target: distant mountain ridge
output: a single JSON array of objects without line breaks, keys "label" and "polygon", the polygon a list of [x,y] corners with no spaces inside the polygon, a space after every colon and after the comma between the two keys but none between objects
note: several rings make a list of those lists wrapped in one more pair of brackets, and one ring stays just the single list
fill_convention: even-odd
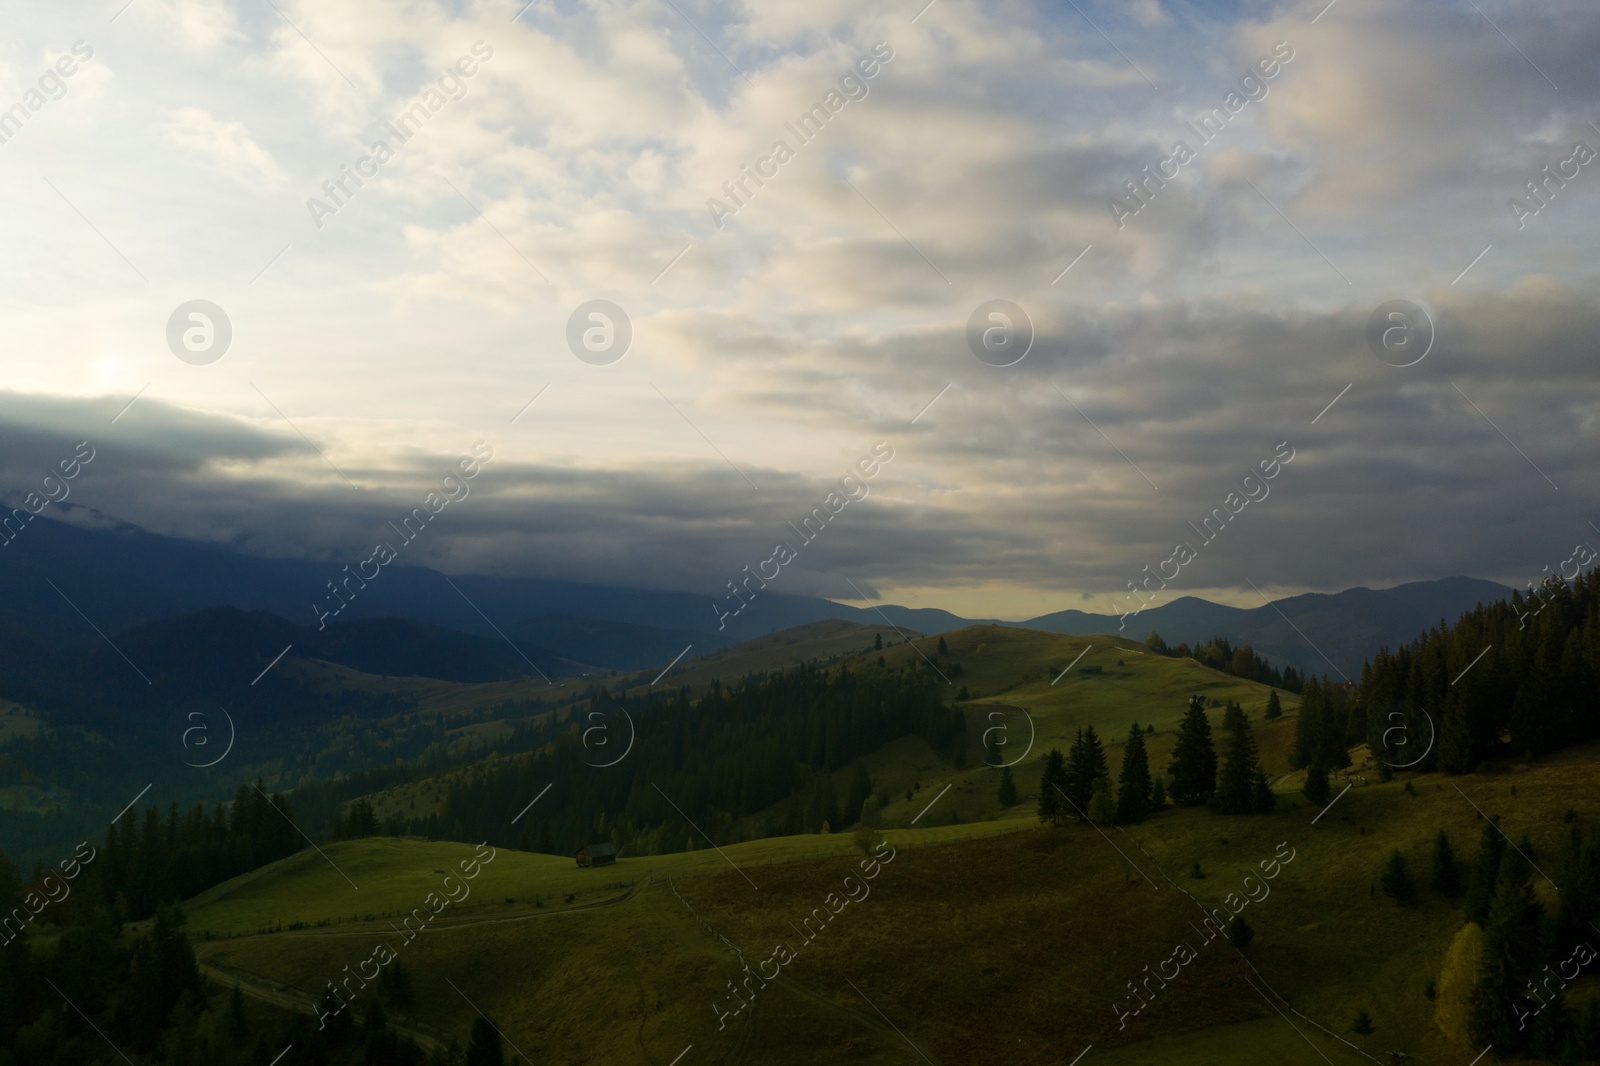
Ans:
[{"label": "distant mountain ridge", "polygon": [[1362,663],[1381,647],[1394,647],[1411,640],[1441,622],[1451,622],[1478,605],[1508,598],[1513,590],[1493,582],[1465,577],[1452,577],[1431,581],[1406,583],[1387,589],[1352,588],[1334,594],[1312,593],[1289,597],[1255,608],[1236,608],[1186,596],[1126,618],[1067,610],[1037,617],[1020,625],[1074,635],[1113,633],[1140,641],[1153,629],[1170,645],[1201,642],[1220,635],[1235,644],[1246,643],[1277,665],[1291,665],[1314,674],[1358,680]]},{"label": "distant mountain ridge", "polygon": [[[693,656],[772,632],[831,618],[933,634],[976,624],[1012,625],[1078,635],[1113,634],[1140,639],[1153,628],[1171,645],[1220,637],[1251,645],[1278,665],[1354,678],[1364,660],[1384,645],[1395,646],[1479,604],[1510,596],[1507,586],[1465,577],[1290,597],[1262,607],[1241,609],[1186,596],[1122,620],[1117,616],[1065,610],[1017,623],[965,618],[941,609],[881,605],[863,609],[816,598],[760,593],[743,615],[719,630],[712,596],[670,591],[616,588],[566,581],[469,575],[446,576],[429,568],[396,565],[356,592],[337,623],[329,623],[327,655],[383,673],[416,672],[407,663],[420,662],[462,678],[527,667],[507,639],[541,665],[567,671],[586,666],[633,671],[669,661],[691,644]],[[181,540],[122,525],[94,529],[41,517],[0,556],[0,626],[98,640],[84,621],[109,634],[222,606],[275,615],[298,627],[316,624],[313,602],[321,602],[341,566],[327,561],[261,558],[224,545]],[[407,620],[426,628],[394,630],[380,640],[378,619]],[[483,644],[457,642],[459,633],[482,639]]]}]

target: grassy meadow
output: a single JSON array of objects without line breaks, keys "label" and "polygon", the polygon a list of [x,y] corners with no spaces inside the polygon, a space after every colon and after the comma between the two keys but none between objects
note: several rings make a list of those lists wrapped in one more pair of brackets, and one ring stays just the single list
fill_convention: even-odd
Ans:
[{"label": "grassy meadow", "polygon": [[[481,1008],[531,1061],[670,1063],[692,1046],[682,1063],[1072,1063],[1173,1063],[1386,1062],[1391,1051],[1464,1066],[1478,1050],[1451,1046],[1433,1026],[1428,987],[1461,920],[1458,903],[1423,890],[1414,906],[1400,907],[1375,890],[1380,864],[1396,848],[1424,887],[1433,837],[1444,828],[1465,865],[1476,852],[1484,812],[1499,814],[1513,839],[1529,834],[1536,862],[1553,857],[1570,823],[1600,820],[1592,747],[1460,778],[1408,774],[1383,783],[1361,747],[1325,812],[1307,805],[1288,766],[1298,699],[1283,692],[1284,717],[1264,722],[1268,688],[1117,640],[978,626],[945,635],[949,653],[936,657],[936,636],[873,650],[870,627],[822,627],[812,635],[689,666],[684,680],[853,642],[852,669],[895,668],[925,654],[968,690],[969,766],[954,769],[914,737],[893,742],[866,759],[876,791],[866,810],[896,851],[860,901],[844,904],[812,941],[795,928],[841,888],[862,857],[849,832],[768,838],[668,855],[625,855],[612,867],[581,870],[571,858],[501,849],[470,884],[471,896],[446,908],[409,944],[394,927],[474,851],[471,843],[372,838],[311,849],[203,893],[186,907],[202,962],[311,996],[387,942],[411,972],[418,996],[406,1019],[419,1031],[463,1038]],[[1091,723],[1106,741],[1113,773],[1130,723],[1157,727],[1147,739],[1153,769],[1166,768],[1178,720],[1194,692],[1217,701],[1243,704],[1280,802],[1274,814],[1220,818],[1203,809],[1167,809],[1135,827],[1040,826],[1033,814],[1041,757]],[[1293,850],[1266,896],[1243,911],[1256,936],[1244,953],[1195,929],[1264,859]],[[997,771],[981,763],[989,710],[1002,710],[1021,802],[1004,810],[996,797]],[[755,966],[786,943],[796,956],[735,1015],[732,983],[744,977],[730,942]],[[1129,982],[1145,978],[1183,942],[1197,954],[1136,1016]],[[372,797],[379,806],[437,799],[443,782],[431,779]],[[1026,708],[1036,734],[1022,753],[1016,708]],[[1597,994],[1592,976],[1569,988],[1570,1004]],[[1375,1031],[1359,1036],[1350,1025],[1364,1009]]]}]

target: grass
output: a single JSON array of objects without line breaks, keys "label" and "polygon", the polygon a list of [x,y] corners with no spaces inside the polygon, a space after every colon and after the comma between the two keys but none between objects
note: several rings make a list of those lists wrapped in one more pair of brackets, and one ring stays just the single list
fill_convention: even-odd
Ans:
[{"label": "grass", "polygon": [[[718,1030],[716,1009],[741,971],[717,933],[759,962],[842,883],[860,859],[848,835],[791,837],[669,856],[625,857],[616,867],[581,871],[568,859],[501,851],[475,882],[467,904],[450,908],[399,953],[418,985],[417,1021],[463,1037],[480,1007],[535,1061],[668,1063],[691,1043],[697,1062],[921,1063],[908,1041],[934,1062],[1064,1063],[1091,1044],[1083,1065],[1183,1062],[1226,1066],[1319,1060],[1308,1039],[1337,1066],[1363,1061],[1322,1026],[1381,1061],[1396,1050],[1433,1062],[1468,1062],[1478,1049],[1452,1047],[1433,1028],[1424,989],[1460,921],[1459,904],[1425,890],[1410,908],[1369,893],[1385,854],[1399,847],[1422,884],[1434,833],[1444,827],[1465,865],[1475,853],[1483,822],[1471,803],[1500,816],[1514,841],[1529,833],[1536,864],[1554,863],[1569,807],[1580,824],[1600,820],[1594,748],[1566,752],[1536,765],[1459,778],[1426,775],[1354,786],[1312,825],[1320,810],[1288,794],[1274,815],[1224,818],[1196,809],[1170,810],[1128,829],[1028,826],[1025,819],[889,830],[898,852],[860,903],[847,904],[742,1015]],[[324,929],[197,941],[202,956],[312,992],[397,935],[384,919],[350,921],[353,914],[415,907],[472,848],[463,844],[368,840],[332,845],[327,854],[362,887],[355,891],[318,854],[308,852],[209,892],[189,905],[191,928],[239,932],[323,915],[345,919]],[[1244,911],[1256,937],[1244,957],[1220,940],[1204,944],[1193,928],[1200,911],[1183,892],[1216,906],[1282,844],[1295,850],[1264,898]],[[1121,1030],[1112,1004],[1130,1001],[1127,983],[1170,954],[1179,941],[1196,946],[1197,958]],[[1590,976],[1568,989],[1572,1004],[1596,994]],[[1347,1031],[1363,1008],[1375,1022],[1369,1037]],[[1197,861],[1207,877],[1187,876]]]},{"label": "grass", "polygon": [[[855,671],[871,673],[881,653],[888,669],[925,668],[930,661],[957,687],[966,684],[974,699],[960,702],[968,725],[968,768],[956,770],[917,738],[902,738],[865,758],[878,794],[888,798],[887,806],[870,805],[883,825],[907,825],[946,784],[952,786],[932,820],[961,823],[1028,817],[1036,801],[1042,759],[1052,747],[1067,750],[1077,729],[1092,724],[1106,745],[1112,775],[1120,768],[1122,745],[1133,722],[1158,728],[1146,741],[1152,767],[1161,772],[1168,763],[1177,725],[1194,693],[1218,702],[1209,712],[1216,735],[1220,736],[1221,704],[1236,700],[1251,716],[1264,766],[1275,777],[1287,773],[1298,696],[1279,691],[1287,715],[1273,723],[1263,721],[1270,690],[1266,685],[1225,675],[1190,660],[1155,655],[1139,643],[1112,637],[1078,637],[1000,626],[973,626],[945,634],[948,654],[938,656],[938,636],[915,637],[876,651],[871,644],[875,628],[839,621],[814,623],[716,652],[703,659],[686,659],[671,680],[698,689],[709,682],[837,654]],[[440,809],[450,777],[473,772],[470,767],[397,787],[371,797],[379,818],[421,816]],[[1004,727],[1002,757],[1012,767],[1022,802],[1008,812],[997,799],[999,774],[985,765],[985,732],[998,724]],[[482,706],[496,705],[518,681],[487,686],[451,686],[443,681],[419,684],[456,690],[483,689]],[[835,793],[847,794],[852,767],[834,773]],[[653,674],[613,682],[613,688],[650,682]],[[500,726],[490,721],[474,728],[491,736]],[[1082,675],[1078,667],[1100,665],[1101,674]],[[745,823],[756,827],[766,812],[758,812]],[[466,701],[466,691],[453,691],[450,700]]]}]

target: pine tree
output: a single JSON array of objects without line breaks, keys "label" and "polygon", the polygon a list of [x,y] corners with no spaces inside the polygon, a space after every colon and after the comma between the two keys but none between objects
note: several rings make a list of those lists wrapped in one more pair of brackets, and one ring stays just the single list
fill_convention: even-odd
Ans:
[{"label": "pine tree", "polygon": [[1331,788],[1329,783],[1327,767],[1319,758],[1310,764],[1302,791],[1306,798],[1313,804],[1325,804],[1331,796]]},{"label": "pine tree", "polygon": [[1525,1048],[1529,1033],[1517,1020],[1535,1008],[1523,999],[1522,992],[1538,965],[1542,936],[1543,909],[1533,892],[1527,868],[1517,855],[1509,855],[1502,861],[1484,930],[1484,957],[1472,998],[1472,1030],[1474,1039],[1493,1044],[1507,1053]]},{"label": "pine tree", "polygon": [[1466,920],[1485,926],[1506,850],[1506,843],[1498,827],[1499,817],[1495,816],[1485,823],[1464,906]]},{"label": "pine tree", "polygon": [[1221,814],[1248,813],[1254,809],[1254,783],[1259,770],[1254,743],[1247,715],[1240,711],[1234,719],[1229,738],[1229,747],[1219,775],[1216,794],[1212,803]]},{"label": "pine tree", "polygon": [[1192,697],[1180,728],[1171,763],[1168,770],[1172,780],[1169,792],[1173,800],[1179,804],[1192,805],[1206,802],[1214,791],[1217,771],[1217,759],[1211,736],[1211,727],[1205,712],[1203,697],[1197,695]]},{"label": "pine tree", "polygon": [[1059,749],[1052,749],[1046,758],[1041,780],[1038,801],[1038,821],[1058,826],[1063,818],[1065,780],[1064,759]]},{"label": "pine tree", "polygon": [[1554,1061],[1567,1046],[1573,1032],[1572,1020],[1567,1009],[1562,989],[1557,987],[1551,992],[1546,992],[1551,997],[1539,1009],[1529,1029],[1528,1038],[1528,1049],[1534,1057]]},{"label": "pine tree", "polygon": [[998,788],[998,801],[1004,809],[1015,805],[1018,799],[1017,792],[1009,767],[1003,767]]},{"label": "pine tree", "polygon": [[1445,708],[1439,728],[1439,737],[1436,751],[1438,768],[1448,774],[1466,773],[1472,769],[1476,761],[1471,725],[1466,709],[1460,703],[1454,703]]},{"label": "pine tree", "polygon": [[875,633],[874,642],[873,649],[882,651],[883,645],[881,633]]},{"label": "pine tree", "polygon": [[1274,810],[1276,806],[1276,796],[1263,770],[1258,766],[1252,782],[1252,810],[1262,813],[1268,813]]},{"label": "pine tree", "polygon": [[864,761],[858,760],[855,765],[841,824],[852,825],[860,821],[862,811],[873,790],[873,783]]},{"label": "pine tree", "polygon": [[1600,841],[1593,840],[1577,826],[1573,826],[1557,872],[1558,906],[1553,931],[1556,943],[1572,943],[1589,936],[1587,924],[1591,916],[1600,913]]},{"label": "pine tree", "polygon": [[1383,892],[1400,904],[1408,904],[1415,897],[1415,887],[1409,875],[1403,856],[1399,850],[1395,849],[1391,853],[1385,863],[1380,879],[1380,886]]},{"label": "pine tree", "polygon": [[1241,915],[1235,914],[1227,925],[1226,932],[1230,944],[1239,950],[1244,951],[1252,941],[1254,935],[1253,930]]},{"label": "pine tree", "polygon": [[945,640],[943,636],[940,636],[937,647],[937,655],[942,657],[948,655],[948,648]]},{"label": "pine tree", "polygon": [[1151,793],[1151,811],[1159,811],[1165,808],[1167,801],[1166,790],[1162,776],[1156,774],[1153,779]]},{"label": "pine tree", "polygon": [[1116,812],[1115,801],[1112,796],[1111,784],[1109,776],[1100,776],[1093,782],[1091,795],[1088,806],[1088,817],[1092,824],[1099,825],[1109,824],[1114,820]]},{"label": "pine tree", "polygon": [[1430,880],[1430,888],[1446,897],[1454,897],[1461,892],[1461,874],[1447,835],[1445,831],[1440,830],[1437,835],[1432,860]]},{"label": "pine tree", "polygon": [[1124,824],[1138,822],[1149,814],[1151,807],[1151,782],[1143,731],[1133,722],[1124,750],[1116,806],[1116,822]]},{"label": "pine tree", "polygon": [[1327,706],[1323,690],[1314,678],[1306,682],[1296,725],[1295,745],[1290,765],[1296,769],[1308,767],[1323,748]]},{"label": "pine tree", "polygon": [[1073,811],[1082,821],[1088,814],[1088,807],[1093,794],[1094,784],[1100,777],[1109,777],[1109,769],[1103,747],[1093,727],[1089,726],[1079,732],[1067,757],[1063,787],[1068,799],[1067,809]]},{"label": "pine tree", "polygon": [[1283,713],[1281,703],[1276,688],[1270,691],[1267,707],[1264,714],[1265,720],[1274,720],[1280,717]]}]

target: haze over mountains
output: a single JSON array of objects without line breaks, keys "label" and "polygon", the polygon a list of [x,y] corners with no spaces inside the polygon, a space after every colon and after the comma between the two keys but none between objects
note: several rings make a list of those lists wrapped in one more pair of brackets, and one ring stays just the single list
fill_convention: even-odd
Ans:
[{"label": "haze over mountains", "polygon": [[205,625],[249,630],[249,643],[278,647],[293,641],[301,652],[376,673],[421,673],[465,682],[526,671],[530,664],[545,672],[578,673],[590,668],[637,670],[665,664],[692,643],[695,655],[786,627],[833,618],[929,633],[989,622],[1078,635],[1113,634],[1138,640],[1154,628],[1171,645],[1219,636],[1250,645],[1273,662],[1318,674],[1355,676],[1364,658],[1511,591],[1497,583],[1464,577],[1410,583],[1383,590],[1356,588],[1333,594],[1306,594],[1247,609],[1184,596],[1124,618],[1069,609],[1018,622],[964,618],[943,610],[890,605],[865,610],[818,598],[757,593],[746,612],[719,630],[712,597],[683,592],[608,587],[566,581],[445,574],[422,567],[390,566],[371,582],[351,581],[348,606],[320,632],[314,603],[332,603],[328,583],[350,576],[339,562],[263,558],[222,546],[156,535],[128,525],[95,529],[40,517],[8,546],[8,565],[0,570],[0,594],[9,620],[27,631],[94,638],[85,621],[110,634],[145,626],[160,634],[171,620],[221,606],[275,615],[291,624],[226,612],[208,614]]}]

